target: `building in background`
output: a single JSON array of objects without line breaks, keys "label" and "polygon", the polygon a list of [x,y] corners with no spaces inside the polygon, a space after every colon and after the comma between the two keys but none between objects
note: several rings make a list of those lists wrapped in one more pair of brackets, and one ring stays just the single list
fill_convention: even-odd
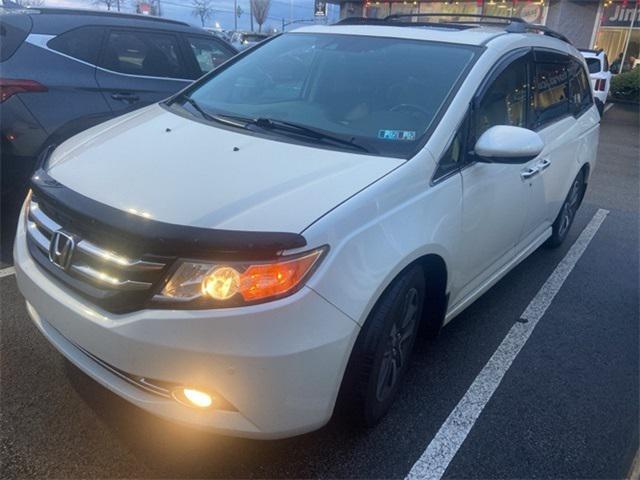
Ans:
[{"label": "building in background", "polygon": [[598,21],[596,25],[593,42],[594,48],[601,48],[606,51],[615,70],[617,61],[623,66],[622,70],[633,67],[634,61],[640,58],[640,1],[615,1],[607,0],[600,7]]},{"label": "building in background", "polygon": [[637,59],[640,53],[640,0],[459,0],[445,1],[423,0],[393,0],[389,1],[371,0],[358,1],[350,0],[327,0],[331,3],[340,5],[340,18],[355,17],[382,18],[388,15],[399,13],[441,13],[462,14],[478,14],[508,16],[518,16],[532,23],[543,24],[566,35],[579,49],[604,48],[612,62],[622,54],[627,64],[630,58]]}]

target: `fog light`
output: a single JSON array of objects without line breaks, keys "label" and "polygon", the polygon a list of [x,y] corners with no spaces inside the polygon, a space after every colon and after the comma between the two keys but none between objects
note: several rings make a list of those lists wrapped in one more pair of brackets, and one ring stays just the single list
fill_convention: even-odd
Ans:
[{"label": "fog light", "polygon": [[207,408],[211,406],[213,402],[212,396],[205,392],[191,388],[180,388],[173,392],[174,397],[176,400],[189,406],[201,408]]}]

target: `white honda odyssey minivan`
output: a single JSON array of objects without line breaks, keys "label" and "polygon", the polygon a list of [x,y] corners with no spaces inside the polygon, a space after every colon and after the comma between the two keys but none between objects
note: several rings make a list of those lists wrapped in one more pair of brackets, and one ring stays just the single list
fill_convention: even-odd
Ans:
[{"label": "white honda odyssey minivan", "polygon": [[372,425],[388,411],[407,369],[418,332],[434,334],[540,245],[557,246],[566,238],[595,163],[600,118],[594,103],[583,57],[560,34],[513,19],[470,17],[468,21],[398,15],[382,20],[351,19],[332,26],[313,26],[276,36],[240,54],[167,101],[138,110],[88,130],[45,152],[22,211],[14,252],[17,279],[30,316],[44,336],[75,365],[109,389],[147,411],[184,424],[244,437],[277,438],[308,432],[325,424],[338,406],[362,424]]}]

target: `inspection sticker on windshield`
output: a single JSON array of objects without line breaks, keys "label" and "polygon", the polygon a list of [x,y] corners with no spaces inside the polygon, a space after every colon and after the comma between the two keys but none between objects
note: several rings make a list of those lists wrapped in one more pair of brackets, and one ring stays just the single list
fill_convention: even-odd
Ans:
[{"label": "inspection sticker on windshield", "polygon": [[416,131],[394,130],[379,130],[378,138],[386,140],[405,141],[414,141],[416,138]]}]

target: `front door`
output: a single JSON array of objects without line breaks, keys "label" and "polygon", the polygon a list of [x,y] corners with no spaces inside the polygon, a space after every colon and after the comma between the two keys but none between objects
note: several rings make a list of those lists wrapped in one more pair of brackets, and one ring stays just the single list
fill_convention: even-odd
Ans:
[{"label": "front door", "polygon": [[[514,258],[515,247],[524,227],[530,195],[530,187],[523,174],[530,165],[487,163],[482,163],[470,152],[467,160],[469,164],[462,169],[463,200],[462,233],[465,246],[463,253],[466,286],[461,293],[462,298],[475,290],[489,279]],[[468,144],[468,150],[472,151],[477,139],[490,127],[500,125],[526,126],[527,120],[529,54],[524,54],[502,65],[500,73],[494,74],[494,79],[475,104],[472,114]]]}]

